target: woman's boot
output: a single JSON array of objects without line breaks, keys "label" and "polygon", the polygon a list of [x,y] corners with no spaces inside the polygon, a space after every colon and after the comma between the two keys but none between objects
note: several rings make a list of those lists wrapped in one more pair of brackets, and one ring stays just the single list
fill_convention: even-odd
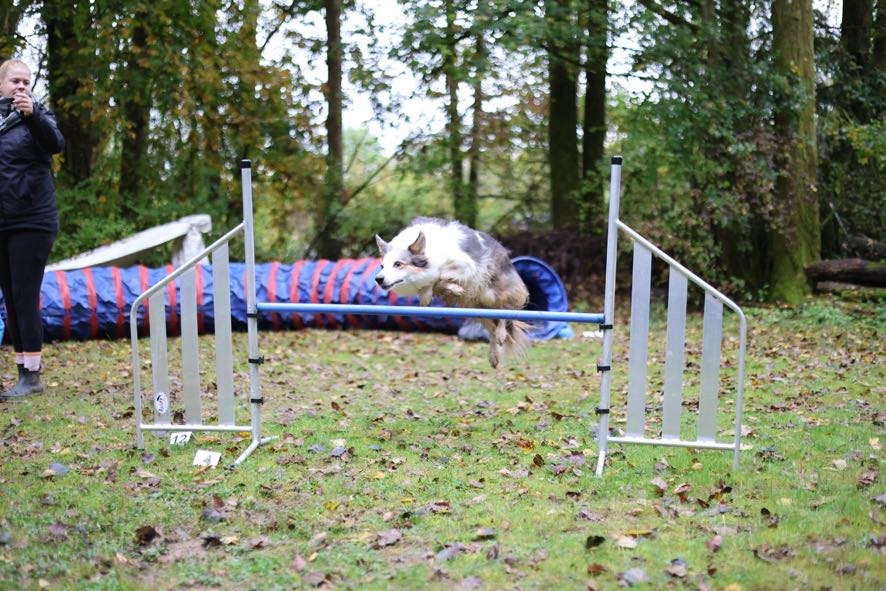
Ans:
[{"label": "woman's boot", "polygon": [[43,392],[43,387],[40,376],[40,370],[36,370],[32,371],[27,369],[22,365],[18,365],[19,375],[19,380],[11,389],[0,393],[0,399],[5,400],[11,400],[23,398],[32,394]]},{"label": "woman's boot", "polygon": [[[21,363],[16,363],[18,376],[16,384],[21,381],[24,369],[24,365]],[[14,386],[10,388],[1,392],[0,393],[0,397],[4,397],[14,389]]]}]

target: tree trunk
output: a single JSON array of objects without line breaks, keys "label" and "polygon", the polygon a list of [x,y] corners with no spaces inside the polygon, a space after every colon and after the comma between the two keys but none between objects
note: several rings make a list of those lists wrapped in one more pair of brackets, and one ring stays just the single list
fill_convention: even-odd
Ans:
[{"label": "tree trunk", "polygon": [[456,9],[454,4],[451,0],[447,0],[445,4],[446,25],[444,47],[446,52],[443,61],[448,100],[446,105],[450,176],[450,181],[454,214],[456,218],[470,225],[467,220],[473,217],[471,200],[465,189],[463,179],[462,142],[461,121],[459,113],[459,106],[458,89],[459,79],[456,60],[457,56]]},{"label": "tree trunk", "polygon": [[806,267],[805,272],[809,280],[814,283],[822,281],[840,282],[873,287],[886,287],[886,264],[862,259],[837,259],[817,261]]},{"label": "tree trunk", "polygon": [[607,35],[608,29],[608,6],[606,0],[588,0],[587,31],[587,42],[585,66],[586,88],[585,92],[582,149],[582,168],[584,199],[585,206],[584,235],[603,235],[605,217],[603,176],[597,168],[604,156],[604,145],[606,134],[606,92],[605,87],[607,71],[608,53]]},{"label": "tree trunk", "polygon": [[485,31],[481,28],[476,32],[475,43],[475,68],[473,88],[474,94],[474,101],[472,107],[472,113],[471,142],[468,154],[469,163],[468,190],[466,198],[466,210],[460,219],[466,224],[473,227],[476,223],[480,190],[481,147],[482,142],[483,116],[483,92],[482,83],[485,71],[486,60]]},{"label": "tree trunk", "polygon": [[840,40],[841,45],[847,54],[857,66],[863,66],[867,60],[871,46],[871,29],[873,17],[873,0],[843,0]]},{"label": "tree trunk", "polygon": [[[18,34],[18,28],[25,10],[28,6],[29,2],[16,2],[12,0],[0,0],[0,63],[13,57],[24,43],[24,39]],[[36,64],[30,64],[31,67],[36,67]]]},{"label": "tree trunk", "polygon": [[572,32],[571,13],[566,0],[549,0],[546,4],[546,17],[548,21],[550,47],[548,51],[550,99],[548,123],[549,155],[549,166],[551,190],[551,221],[554,228],[578,227],[580,222],[580,193],[579,160],[577,137],[577,93],[578,49]]},{"label": "tree trunk", "polygon": [[[842,72],[845,79],[843,83],[855,88],[865,85],[871,74],[867,72],[871,56],[872,36],[871,29],[873,21],[873,0],[843,0],[843,5],[840,38],[840,43],[848,59],[848,63]],[[850,94],[847,106],[854,120],[861,123],[867,123],[871,118],[870,108],[866,104],[865,99],[856,92]]]},{"label": "tree trunk", "polygon": [[133,205],[139,192],[144,190],[143,173],[145,166],[144,160],[147,148],[149,116],[151,107],[151,73],[145,62],[148,50],[146,24],[149,20],[147,5],[140,4],[136,9],[129,57],[122,73],[125,79],[125,91],[122,98],[124,118],[123,125],[123,136],[121,145],[120,180],[121,208],[124,213],[132,210]]},{"label": "tree trunk", "polygon": [[776,107],[775,129],[781,148],[776,162],[777,176],[775,189],[780,215],[779,222],[772,235],[772,299],[798,304],[809,290],[804,271],[805,267],[820,258],[820,223],[816,182],[817,167],[815,115],[815,74],[813,45],[812,0],[774,0],[772,5],[773,43],[776,69],[786,80],[786,94]]},{"label": "tree trunk", "polygon": [[880,0],[877,4],[873,28],[873,43],[870,64],[873,69],[881,73],[886,73],[886,1]]},{"label": "tree trunk", "polygon": [[327,58],[328,74],[326,91],[327,95],[328,114],[326,124],[328,151],[326,161],[327,167],[326,184],[317,218],[318,243],[318,254],[321,258],[334,259],[340,257],[341,245],[337,237],[337,213],[343,202],[344,192],[343,169],[343,138],[342,115],[343,104],[342,83],[341,0],[325,0],[327,37]]},{"label": "tree trunk", "polygon": [[61,165],[63,183],[73,187],[90,179],[101,138],[98,125],[93,120],[94,94],[90,84],[95,74],[93,61],[94,47],[86,46],[82,39],[92,30],[89,2],[74,2],[54,0],[43,2],[42,17],[46,27],[49,90],[59,128],[65,139],[65,147]]},{"label": "tree trunk", "polygon": [[[706,4],[705,19],[716,19],[704,22],[707,32],[718,31],[718,35],[709,35],[707,59],[709,64],[716,66],[721,94],[731,101],[751,100],[748,95],[751,91],[746,75],[728,75],[733,72],[746,72],[745,64],[752,60],[749,35],[750,23],[750,10],[746,0],[721,0],[719,11],[715,11],[712,2]],[[737,213],[725,224],[718,221],[715,226],[723,264],[728,275],[739,278],[743,281],[746,290],[757,292],[768,282],[770,269],[769,258],[770,254],[769,233],[763,214],[758,208],[750,208],[744,216]],[[732,152],[730,144],[740,137],[747,137],[758,124],[758,118],[752,115],[732,118],[731,139],[725,139],[721,136],[712,137],[709,153],[718,154],[730,159],[728,183],[735,187],[740,187],[742,180],[736,171],[742,169],[738,159]]]}]

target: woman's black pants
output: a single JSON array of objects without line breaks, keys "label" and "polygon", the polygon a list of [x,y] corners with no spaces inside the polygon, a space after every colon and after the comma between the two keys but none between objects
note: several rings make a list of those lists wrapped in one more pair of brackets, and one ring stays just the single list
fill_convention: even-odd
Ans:
[{"label": "woman's black pants", "polygon": [[40,307],[40,292],[45,269],[56,235],[50,232],[34,230],[9,230],[0,232],[0,283],[7,312],[7,328],[15,353],[42,351],[43,335],[42,317]]}]

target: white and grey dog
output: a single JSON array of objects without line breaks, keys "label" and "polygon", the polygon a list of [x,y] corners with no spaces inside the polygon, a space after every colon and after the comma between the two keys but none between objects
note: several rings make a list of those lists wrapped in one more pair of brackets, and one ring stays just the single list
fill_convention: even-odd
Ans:
[{"label": "white and grey dog", "polygon": [[[428,305],[434,295],[450,306],[495,309],[523,309],[529,301],[529,292],[513,265],[505,248],[488,234],[470,228],[458,222],[419,216],[388,243],[376,234],[376,240],[382,259],[381,268],[376,278],[377,285],[386,290],[393,290],[404,296],[418,295],[421,305]],[[523,355],[530,343],[526,331],[529,325],[518,321],[493,319],[481,319],[490,337],[489,362],[494,369],[502,357]]]}]

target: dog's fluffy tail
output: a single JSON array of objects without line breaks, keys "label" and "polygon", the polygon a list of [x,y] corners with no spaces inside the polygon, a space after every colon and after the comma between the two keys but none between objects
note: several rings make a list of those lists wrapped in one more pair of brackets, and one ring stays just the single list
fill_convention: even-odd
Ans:
[{"label": "dog's fluffy tail", "polygon": [[507,320],[507,338],[504,344],[503,349],[504,356],[512,360],[518,360],[524,358],[531,344],[528,332],[530,325],[524,322],[515,320]]}]

